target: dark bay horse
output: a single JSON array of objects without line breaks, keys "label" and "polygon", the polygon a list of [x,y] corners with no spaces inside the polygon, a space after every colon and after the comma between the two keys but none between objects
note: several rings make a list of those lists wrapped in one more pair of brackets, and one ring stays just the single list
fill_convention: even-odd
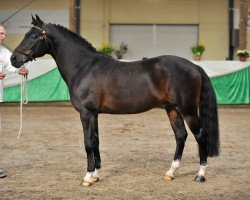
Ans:
[{"label": "dark bay horse", "polygon": [[[101,167],[101,159],[99,149],[98,113],[125,114],[132,114],[147,111],[153,108],[158,107],[165,109],[168,116],[175,135],[176,143],[176,149],[171,167],[165,174],[164,179],[169,180],[173,179],[175,171],[179,166],[187,136],[187,132],[185,128],[184,119],[194,136],[199,146],[200,168],[198,174],[194,179],[199,182],[205,182],[205,172],[207,164],[207,158],[219,155],[219,137],[217,107],[215,95],[209,78],[202,68],[185,59],[174,56],[162,56],[134,62],[121,62],[99,52],[89,43],[84,39],[60,25],[46,24],[36,15],[32,20],[33,27],[26,33],[24,38],[15,50],[11,58],[11,62],[16,68],[20,68],[23,64],[36,58],[49,54],[53,57],[59,69],[61,75],[68,87],[72,104],[79,113],[83,128],[85,148],[87,156],[87,173],[83,180],[83,185],[88,186],[99,179],[98,171]],[[157,137],[153,133],[151,137]]]}]

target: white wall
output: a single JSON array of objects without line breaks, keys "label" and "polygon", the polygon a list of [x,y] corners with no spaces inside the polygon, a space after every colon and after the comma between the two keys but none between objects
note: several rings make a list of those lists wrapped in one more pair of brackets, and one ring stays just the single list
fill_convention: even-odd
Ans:
[{"label": "white wall", "polygon": [[192,59],[190,47],[198,41],[198,25],[132,25],[112,24],[110,27],[110,39],[111,43],[119,46],[120,43],[123,42],[128,45],[128,51],[125,55],[123,59],[136,60],[141,59],[144,57],[153,57],[163,55],[177,55],[188,59]]}]

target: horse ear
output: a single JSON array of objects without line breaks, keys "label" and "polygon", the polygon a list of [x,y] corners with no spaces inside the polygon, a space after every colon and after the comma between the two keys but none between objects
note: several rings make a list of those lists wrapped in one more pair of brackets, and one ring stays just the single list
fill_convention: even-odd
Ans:
[{"label": "horse ear", "polygon": [[36,19],[33,17],[33,15],[31,15],[32,17],[32,23],[30,24],[37,25]]},{"label": "horse ear", "polygon": [[36,22],[39,27],[41,27],[45,24],[44,23],[37,14],[36,16],[35,14],[36,18]]}]

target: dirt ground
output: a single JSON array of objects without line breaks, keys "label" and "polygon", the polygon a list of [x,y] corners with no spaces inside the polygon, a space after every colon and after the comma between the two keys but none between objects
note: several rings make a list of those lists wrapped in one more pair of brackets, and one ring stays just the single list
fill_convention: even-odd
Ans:
[{"label": "dirt ground", "polygon": [[0,167],[8,173],[8,177],[0,180],[0,199],[32,200],[39,199],[53,200],[62,199],[83,200],[93,199],[100,200],[141,199],[145,200],[152,199],[156,200],[167,199],[208,199],[227,200],[231,199],[244,200],[250,199],[250,107],[220,107],[219,112],[221,143],[221,156],[214,158],[210,158],[206,175],[207,181],[203,183],[197,183],[193,181],[199,168],[197,146],[193,136],[190,131],[181,165],[175,180],[168,182],[161,178],[169,168],[171,163],[175,147],[175,139],[165,112],[159,108],[141,114],[131,115],[100,115],[99,120],[102,163],[101,180],[88,188],[79,185],[86,172],[86,157],[83,145],[82,129],[78,113],[68,104],[51,104],[47,105],[37,104],[29,104],[24,107],[23,114],[23,127],[20,139],[17,139],[20,121],[19,120],[19,104],[4,104],[0,106],[1,122],[0,145]]}]

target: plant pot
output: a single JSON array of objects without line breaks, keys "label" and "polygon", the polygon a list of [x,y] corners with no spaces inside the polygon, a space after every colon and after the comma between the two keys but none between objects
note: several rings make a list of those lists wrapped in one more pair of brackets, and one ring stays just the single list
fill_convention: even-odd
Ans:
[{"label": "plant pot", "polygon": [[193,56],[193,59],[196,61],[200,61],[201,60],[201,56],[195,55],[197,56]]},{"label": "plant pot", "polygon": [[239,56],[239,60],[242,62],[248,61],[247,60],[247,58],[243,56]]}]

